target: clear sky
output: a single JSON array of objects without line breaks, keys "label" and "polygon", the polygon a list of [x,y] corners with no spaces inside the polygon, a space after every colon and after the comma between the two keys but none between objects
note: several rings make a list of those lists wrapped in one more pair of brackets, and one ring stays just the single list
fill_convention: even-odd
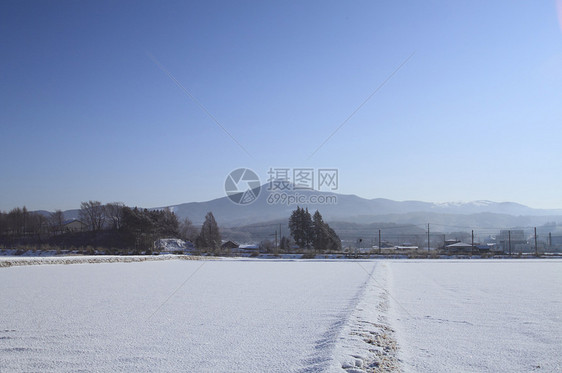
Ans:
[{"label": "clear sky", "polygon": [[[249,167],[266,181],[269,167],[339,168],[339,192],[367,197],[443,202],[477,200],[513,201],[541,208],[562,208],[562,5],[554,0],[440,1],[191,1],[95,1],[1,1],[0,11],[0,211],[24,205],[31,209],[77,208],[82,200],[121,201],[129,205],[152,207],[223,197],[225,176],[234,168]],[[310,158],[311,153],[414,52],[412,56],[373,97]],[[201,108],[178,87],[163,68],[196,97],[250,155],[231,139]]]}]

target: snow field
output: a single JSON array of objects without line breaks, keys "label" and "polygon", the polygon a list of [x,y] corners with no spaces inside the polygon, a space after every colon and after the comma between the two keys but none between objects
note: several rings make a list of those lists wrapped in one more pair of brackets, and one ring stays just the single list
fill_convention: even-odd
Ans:
[{"label": "snow field", "polygon": [[[163,371],[224,372],[294,372],[342,371],[342,363],[353,344],[342,346],[344,333],[355,309],[366,292],[375,263],[338,262],[290,261],[192,261],[170,260],[138,263],[114,263],[10,267],[0,269],[0,281],[2,288],[0,295],[0,365],[2,371]],[[368,350],[363,357],[367,360]]]},{"label": "snow field", "polygon": [[[0,269],[0,371],[162,371],[233,372],[417,372],[562,371],[562,260],[436,260],[338,261],[229,259],[208,261],[161,260],[146,262],[57,265],[48,258],[49,266],[13,266]],[[72,257],[57,263],[76,263]]]},{"label": "snow field", "polygon": [[394,261],[390,263],[390,292],[392,296],[392,324],[396,326],[400,349],[399,356],[403,361],[403,367],[406,372],[499,372],[562,371],[562,260],[528,260],[452,261]]}]

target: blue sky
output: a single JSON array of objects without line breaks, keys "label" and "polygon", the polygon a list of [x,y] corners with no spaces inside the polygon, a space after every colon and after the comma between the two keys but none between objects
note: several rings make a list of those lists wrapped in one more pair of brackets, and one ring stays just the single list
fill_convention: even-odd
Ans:
[{"label": "blue sky", "polygon": [[[223,197],[225,176],[235,168],[250,167],[266,181],[269,167],[339,168],[339,193],[399,200],[450,201],[483,199],[520,202],[535,207],[562,209],[562,35],[556,1],[371,1],[241,2],[3,1],[0,6],[0,211],[24,205],[31,209],[77,208],[82,200],[96,200],[151,207]],[[160,69],[154,58],[192,93],[250,154],[246,154],[223,130]],[[414,52],[413,57],[311,158],[311,153]]]}]

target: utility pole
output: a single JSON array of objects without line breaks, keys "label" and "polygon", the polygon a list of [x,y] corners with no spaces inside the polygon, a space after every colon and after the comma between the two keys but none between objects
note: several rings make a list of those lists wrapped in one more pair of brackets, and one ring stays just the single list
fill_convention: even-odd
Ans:
[{"label": "utility pole", "polygon": [[474,230],[472,230],[472,234],[471,249],[471,253],[473,256],[474,250]]},{"label": "utility pole", "polygon": [[382,252],[381,243],[381,231],[379,228],[378,233],[378,238],[379,254],[383,253]]},{"label": "utility pole", "polygon": [[538,256],[537,239],[537,231],[535,226],[534,229],[534,238],[535,252],[535,256],[539,257]]},{"label": "utility pole", "polygon": [[509,253],[510,258],[512,254],[511,247],[511,232],[512,231],[508,230],[508,241]]},{"label": "utility pole", "polygon": [[277,248],[278,247],[277,244],[278,240],[277,242],[277,235],[278,233],[276,229],[275,234],[275,246],[273,247]]},{"label": "utility pole", "polygon": [[552,236],[551,232],[549,232],[549,236],[548,243],[549,249],[552,245]]},{"label": "utility pole", "polygon": [[427,235],[427,241],[428,247],[427,245],[428,251],[429,253],[430,249],[430,225],[428,222]]}]

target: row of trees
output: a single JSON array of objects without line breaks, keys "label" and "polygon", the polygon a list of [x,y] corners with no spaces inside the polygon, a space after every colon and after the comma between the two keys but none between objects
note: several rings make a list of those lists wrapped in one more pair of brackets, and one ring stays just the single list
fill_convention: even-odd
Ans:
[{"label": "row of trees", "polygon": [[122,236],[123,243],[129,247],[134,245],[135,248],[146,249],[150,248],[155,240],[159,238],[179,238],[193,243],[199,248],[216,252],[221,247],[221,237],[220,230],[212,212],[207,213],[204,223],[199,231],[187,217],[180,223],[173,211],[167,209],[155,210],[132,208],[116,203],[104,205],[97,201],[90,201],[81,203],[80,218],[94,233],[105,230],[111,230],[119,232]]},{"label": "row of trees", "polygon": [[55,234],[61,230],[64,222],[64,218],[61,211],[54,213],[49,216],[39,212],[29,212],[25,206],[22,208],[18,207],[13,209],[8,212],[0,212],[0,236],[5,239],[14,240],[27,238],[39,240],[49,234]]},{"label": "row of trees", "polygon": [[341,241],[335,232],[323,219],[318,209],[312,217],[307,209],[298,207],[293,211],[289,220],[289,227],[292,236],[295,242],[300,248],[313,249],[318,252],[329,251],[337,251],[341,250]]},{"label": "row of trees", "polygon": [[[67,222],[63,212],[59,210],[49,214],[42,212],[29,212],[26,207],[13,209],[6,213],[0,211],[0,244],[41,244],[46,243],[62,247],[91,245],[97,247],[144,250],[152,248],[153,242],[159,238],[179,238],[194,243],[197,248],[215,253],[220,250],[222,241],[219,227],[211,211],[207,214],[200,230],[187,218],[179,222],[173,211],[167,209],[155,210],[132,208],[120,203],[103,204],[98,201],[81,202],[78,216],[83,228],[79,231],[70,231],[65,229]],[[313,249],[318,252],[341,250],[341,241],[335,232],[323,219],[319,211],[315,212],[313,216],[305,209],[298,207],[289,218],[289,228],[294,242],[302,249]],[[290,251],[291,241],[288,237],[280,237],[279,249],[286,252]]]},{"label": "row of trees", "polygon": [[87,230],[98,232],[105,229],[109,229],[118,230],[122,228],[122,225],[125,209],[130,209],[122,203],[109,203],[105,205],[98,201],[90,201],[86,202],[82,202],[79,213],[79,220],[87,226]]},{"label": "row of trees", "polygon": [[152,247],[154,241],[159,238],[174,238],[179,237],[179,223],[175,214],[171,211],[167,209],[159,210],[153,210],[134,208],[124,206],[120,211],[119,225],[115,226],[112,222],[111,229],[115,230],[122,235],[123,243],[129,247],[133,246],[137,249],[148,249]]},{"label": "row of trees", "polygon": [[[8,212],[0,212],[0,236],[14,240],[25,240],[26,238],[39,240],[47,238],[53,235],[57,235],[65,233],[65,224],[69,222],[65,218],[64,214],[60,209],[52,213],[40,212],[29,212],[25,206],[22,208],[18,207],[14,208]],[[87,202],[82,202],[79,214],[79,220],[85,225],[83,230],[90,231],[100,231],[106,229],[120,229],[122,220],[124,205],[120,203],[111,203],[103,205],[98,201],[91,201]]]},{"label": "row of trees", "polygon": [[198,248],[210,250],[215,253],[221,246],[221,234],[217,223],[212,213],[208,212],[203,226],[199,229],[187,218],[180,222],[172,211],[167,209],[157,210],[140,209],[136,207],[132,208],[120,203],[113,203],[103,204],[98,201],[81,202],[78,218],[80,228],[68,229],[66,225],[74,220],[66,220],[63,212],[59,210],[52,213],[38,212],[29,212],[26,207],[13,209],[6,213],[0,211],[0,244],[8,245],[31,244],[49,244],[61,247],[79,247],[92,246],[110,248],[145,250],[152,248],[153,242],[159,238],[178,238],[195,243]]}]

